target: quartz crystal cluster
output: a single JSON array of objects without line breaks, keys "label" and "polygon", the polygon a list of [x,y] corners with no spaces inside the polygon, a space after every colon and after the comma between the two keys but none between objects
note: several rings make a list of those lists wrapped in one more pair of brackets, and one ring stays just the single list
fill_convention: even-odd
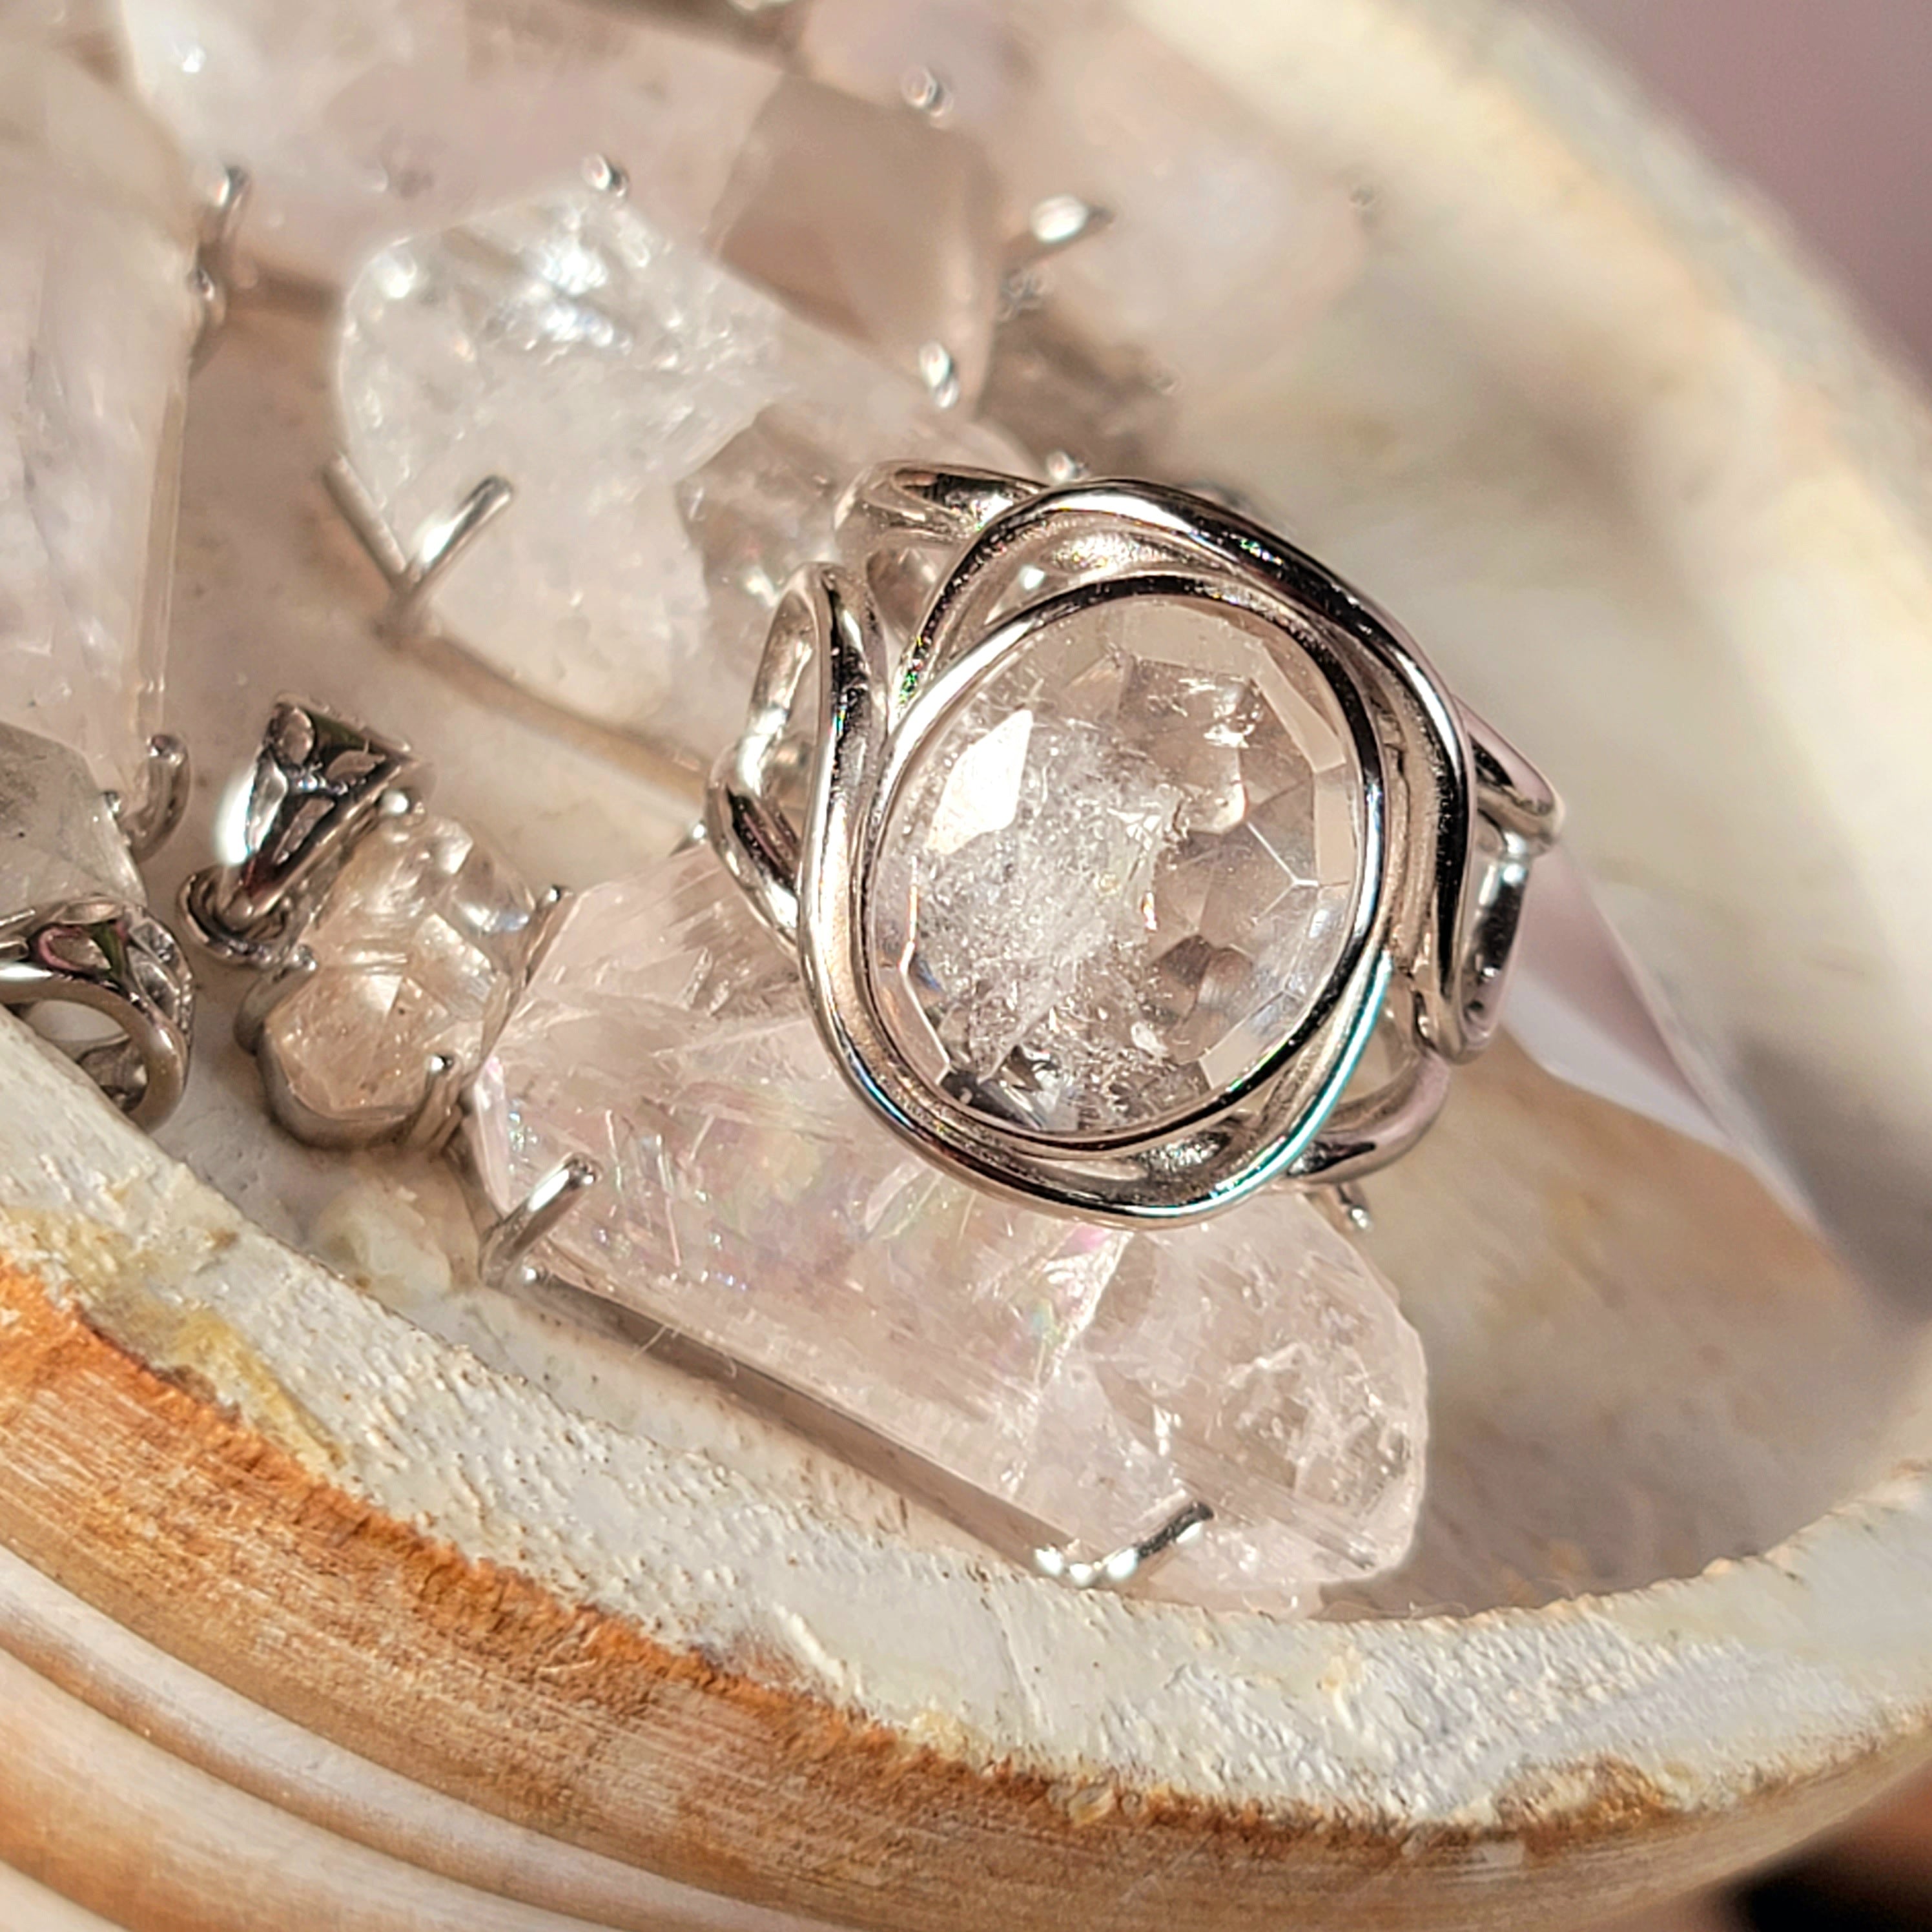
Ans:
[{"label": "quartz crystal cluster", "polygon": [[885,1014],[901,1048],[932,1085],[996,1117],[1057,1136],[1145,1126],[1180,1114],[1240,1082],[1295,1031],[1342,958],[1363,846],[1360,774],[1332,696],[1306,666],[1294,671],[1220,606],[1141,596],[1054,621],[932,735],[889,820],[872,896],[872,957],[881,964]]},{"label": "quartz crystal cluster", "polygon": [[137,796],[143,750],[156,721],[182,416],[196,313],[188,288],[195,231],[187,179],[165,139],[136,109],[57,56],[0,44],[0,718],[58,740],[83,753],[97,783]]},{"label": "quartz crystal cluster", "polygon": [[302,938],[314,969],[267,1014],[259,1047],[280,1113],[307,1138],[361,1140],[406,1126],[423,1100],[433,1060],[448,1060],[453,1080],[473,1076],[506,1015],[520,980],[532,930],[534,899],[526,884],[475,835],[446,818],[421,815],[380,823],[357,844]]},{"label": "quartz crystal cluster", "polygon": [[814,1031],[796,970],[709,852],[700,849],[574,900],[478,1082],[470,1132],[485,1190],[506,1209],[572,1154],[595,1159],[604,1177],[551,1238],[548,1258],[568,1276],[779,1380],[1024,1522],[1034,1538],[1100,1556],[1146,1536],[1191,1502],[1215,1511],[1205,1532],[1178,1550],[1156,1580],[1197,1601],[1280,1610],[1306,1606],[1322,1584],[1366,1576],[1398,1562],[1409,1543],[1420,1498],[1426,1415],[1419,1344],[1381,1281],[1304,1198],[1268,1196],[1208,1222],[1148,1235],[1088,1226],[1011,1205],[945,1176],[872,1120],[844,1085]]},{"label": "quartz crystal cluster", "polygon": [[736,730],[771,607],[794,569],[832,548],[833,511],[845,483],[880,452],[1012,466],[1015,455],[997,436],[942,417],[914,382],[818,327],[646,219],[628,196],[580,183],[383,251],[358,278],[348,295],[338,379],[346,452],[392,528],[406,535],[446,513],[485,474],[512,479],[517,500],[437,592],[438,616],[472,650],[542,696],[612,725],[713,751]]}]

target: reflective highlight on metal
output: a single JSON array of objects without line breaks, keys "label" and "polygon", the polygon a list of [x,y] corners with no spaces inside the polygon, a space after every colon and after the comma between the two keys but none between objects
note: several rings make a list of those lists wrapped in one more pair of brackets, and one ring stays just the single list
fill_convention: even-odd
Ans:
[{"label": "reflective highlight on metal", "polygon": [[[720,857],[781,941],[796,948],[820,1030],[855,1092],[886,1125],[941,1166],[980,1185],[1089,1219],[1129,1224],[1198,1217],[1274,1183],[1334,1187],[1388,1163],[1416,1143],[1442,1106],[1453,1066],[1480,1052],[1495,1032],[1531,864],[1557,836],[1559,806],[1536,770],[1450,694],[1405,633],[1352,586],[1245,515],[1197,495],[1140,482],[1076,481],[1049,488],[1006,476],[898,464],[860,477],[841,511],[839,559],[802,572],[776,610],[742,734],[713,772],[706,825]],[[867,938],[867,892],[917,752],[1051,622],[1140,596],[1183,600],[1240,614],[1280,664],[1312,668],[1334,697],[1360,770],[1364,831],[1348,943],[1307,1016],[1256,1070],[1178,1121],[1085,1136],[1049,1136],[968,1109],[915,1070],[886,1026]],[[814,748],[802,820],[788,808],[785,753],[805,734]],[[1351,1084],[1378,1028],[1390,1064],[1366,1092]],[[807,671],[816,670],[815,707],[805,698]]]},{"label": "reflective highlight on metal", "polygon": [[193,937],[211,952],[230,962],[267,969],[283,965],[303,923],[350,854],[359,836],[380,818],[412,809],[426,784],[426,773],[406,746],[295,699],[284,698],[274,706],[248,784],[239,858],[196,872],[184,884],[180,905]]},{"label": "reflective highlight on metal", "polygon": [[122,1038],[75,1047],[72,1056],[113,1102],[143,1128],[156,1126],[174,1109],[184,1088],[191,1044],[194,995],[190,971],[172,934],[143,908],[104,898],[87,898],[20,911],[0,921],[0,1004],[20,1009],[51,1003],[79,1006],[101,1016],[120,1030]]}]

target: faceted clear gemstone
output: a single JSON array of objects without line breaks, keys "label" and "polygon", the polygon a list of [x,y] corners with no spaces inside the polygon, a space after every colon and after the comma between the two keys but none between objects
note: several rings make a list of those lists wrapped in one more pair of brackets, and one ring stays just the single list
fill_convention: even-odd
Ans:
[{"label": "faceted clear gemstone", "polygon": [[1255,628],[1218,606],[1142,596],[1053,622],[933,734],[909,776],[882,841],[872,901],[872,946],[886,1022],[897,1043],[931,1082],[973,1108],[1051,1134],[1071,1135],[1154,1123],[1183,1112],[1253,1071],[1305,1019],[1345,952],[1364,842],[1359,766],[1332,694],[1292,647],[1279,661]]},{"label": "faceted clear gemstone", "polygon": [[61,743],[0,724],[0,917],[30,908],[97,896],[135,906],[144,901],[141,883],[128,848],[99,788],[80,754]]},{"label": "faceted clear gemstone", "polygon": [[497,856],[460,825],[431,817],[382,824],[352,853],[304,937],[317,970],[270,1011],[260,1050],[273,1061],[280,1084],[307,1114],[322,1120],[400,1124],[422,1100],[431,1057],[447,1056],[466,1078],[478,1067],[507,1012],[526,961],[534,901],[529,890]]},{"label": "faceted clear gemstone", "polygon": [[[796,568],[829,550],[829,508],[845,482],[884,452],[1012,466],[1014,453],[996,436],[940,417],[916,386],[792,315],[694,248],[669,238],[622,199],[576,187],[386,250],[358,278],[348,296],[339,376],[346,451],[394,529],[407,534],[447,512],[486,473],[511,478],[517,500],[437,591],[438,616],[469,647],[543,696],[611,724],[713,751],[735,731],[763,638],[762,611]],[[750,485],[762,470],[782,472],[769,496]]]},{"label": "faceted clear gemstone", "polygon": [[724,263],[778,295],[806,318],[872,347],[911,375],[920,374],[922,354],[935,344],[946,350],[961,398],[976,398],[985,377],[1004,260],[998,187],[976,142],[892,106],[871,104],[793,76],[781,83],[754,124],[711,224],[715,248]]},{"label": "faceted clear gemstone", "polygon": [[710,853],[698,850],[574,901],[478,1082],[472,1145],[488,1194],[504,1209],[574,1152],[598,1160],[606,1178],[552,1237],[552,1259],[587,1286],[786,1382],[971,1493],[1020,1514],[1038,1534],[1098,1556],[1143,1537],[1192,1499],[1211,1505],[1216,1521],[1156,1576],[1153,1587],[1198,1600],[1278,1610],[1304,1607],[1321,1583],[1369,1575],[1399,1562],[1410,1540],[1421,1491],[1426,1393],[1419,1346],[1378,1278],[1303,1198],[1267,1196],[1205,1224],[1148,1234],[1097,1228],[1021,1208],[947,1178],[890,1136],[849,1093],[817,1037],[796,974]]},{"label": "faceted clear gemstone", "polygon": [[13,47],[0,60],[0,717],[78,748],[100,784],[136,796],[146,742],[156,724],[187,362],[196,322],[188,280],[194,240],[191,199],[183,172],[162,136],[136,109],[61,58]]},{"label": "faceted clear gemstone", "polygon": [[1044,227],[1043,249],[1060,242],[1068,224],[1033,221],[1042,204],[1081,203],[1104,214],[1040,266],[1038,285],[1056,316],[1101,343],[1130,343],[1150,352],[1198,397],[1276,353],[1327,306],[1356,274],[1363,252],[1360,220],[1347,195],[1286,146],[1274,131],[1118,7],[1092,0],[1058,0],[1049,7],[1005,0],[814,0],[803,16],[800,50],[809,72],[879,100],[897,98],[909,70],[929,72],[944,88],[948,123],[978,136],[1000,163],[1011,233]]}]

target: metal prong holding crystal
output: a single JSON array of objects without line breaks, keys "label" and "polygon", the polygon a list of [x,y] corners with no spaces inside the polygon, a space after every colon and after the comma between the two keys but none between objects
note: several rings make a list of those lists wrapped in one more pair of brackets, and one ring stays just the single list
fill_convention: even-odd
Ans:
[{"label": "metal prong holding crystal", "polygon": [[500,1288],[508,1287],[526,1272],[531,1253],[602,1178],[598,1166],[586,1156],[573,1155],[537,1184],[523,1200],[493,1223],[485,1233],[478,1251],[478,1276],[485,1285]]},{"label": "metal prong holding crystal", "polygon": [[[187,1076],[194,1007],[193,980],[172,933],[148,913],[124,826],[77,753],[39,735],[0,725],[0,1004],[40,1014],[43,1029],[62,1046],[116,1102],[144,1126],[158,1124],[178,1102]],[[185,762],[164,754],[163,770],[179,772]]]},{"label": "metal prong holding crystal", "polygon": [[164,846],[178,826],[187,806],[191,788],[191,760],[185,744],[171,734],[159,734],[149,740],[140,795],[132,801],[124,800],[117,792],[106,794],[107,802],[136,863],[144,862]]},{"label": "metal prong holding crystal", "polygon": [[422,809],[427,772],[406,746],[304,703],[285,699],[274,709],[246,791],[240,857],[194,875],[183,896],[196,934],[224,957],[256,970],[236,1018],[237,1040],[257,1058],[272,1113],[289,1132],[310,1144],[350,1148],[388,1141],[424,1153],[442,1145],[562,895],[538,899],[505,862],[464,827]]},{"label": "metal prong holding crystal", "polygon": [[1040,1574],[1082,1590],[1104,1587],[1118,1588],[1146,1574],[1161,1559],[1200,1537],[1211,1525],[1215,1512],[1205,1504],[1192,1501],[1182,1508],[1150,1535],[1096,1561],[1080,1559],[1057,1547],[1043,1547],[1034,1552],[1034,1566]]},{"label": "metal prong holding crystal", "polygon": [[190,276],[190,285],[200,310],[200,323],[192,355],[196,367],[207,361],[226,325],[236,289],[241,279],[238,246],[241,223],[253,184],[246,169],[231,164],[225,167],[202,212],[196,255]]},{"label": "metal prong holding crystal", "polygon": [[389,601],[378,623],[391,636],[407,635],[422,625],[430,595],[482,533],[514,500],[514,485],[506,478],[493,475],[482,478],[447,514],[434,520],[418,532],[412,545],[406,548],[382,515],[373,495],[346,458],[338,454],[323,471],[325,485],[360,545],[381,573],[389,590]]}]

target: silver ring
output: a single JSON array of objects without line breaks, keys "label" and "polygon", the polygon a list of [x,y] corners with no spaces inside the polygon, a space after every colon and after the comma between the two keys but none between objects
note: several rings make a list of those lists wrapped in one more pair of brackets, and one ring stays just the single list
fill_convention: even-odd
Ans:
[{"label": "silver ring", "polygon": [[81,1048],[74,1056],[112,1100],[141,1126],[152,1126],[166,1118],[180,1100],[185,1084],[192,1036],[194,988],[188,966],[171,932],[143,908],[101,897],[23,910],[0,920],[0,1004],[12,1008],[63,1002],[101,1014],[121,1028],[122,1040]]},{"label": "silver ring", "polygon": [[[1198,1217],[1273,1183],[1332,1186],[1387,1164],[1413,1145],[1440,1110],[1451,1072],[1494,1034],[1531,863],[1556,837],[1560,808],[1540,775],[1452,697],[1399,626],[1323,566],[1240,514],[1196,495],[1142,482],[1083,482],[1052,488],[998,475],[891,464],[860,477],[841,507],[838,560],[802,572],[775,610],[742,735],[717,765],[706,799],[706,835],[775,934],[796,950],[819,1028],[856,1094],[928,1159],[981,1186],[1093,1220],[1131,1223]],[[1190,913],[1220,854],[1222,906]],[[1080,775],[1092,766],[1113,788],[1096,808]],[[1028,871],[1029,842],[1058,848],[1040,878]],[[816,712],[800,702],[815,663]],[[1071,989],[1042,1010],[1041,986]]]}]

